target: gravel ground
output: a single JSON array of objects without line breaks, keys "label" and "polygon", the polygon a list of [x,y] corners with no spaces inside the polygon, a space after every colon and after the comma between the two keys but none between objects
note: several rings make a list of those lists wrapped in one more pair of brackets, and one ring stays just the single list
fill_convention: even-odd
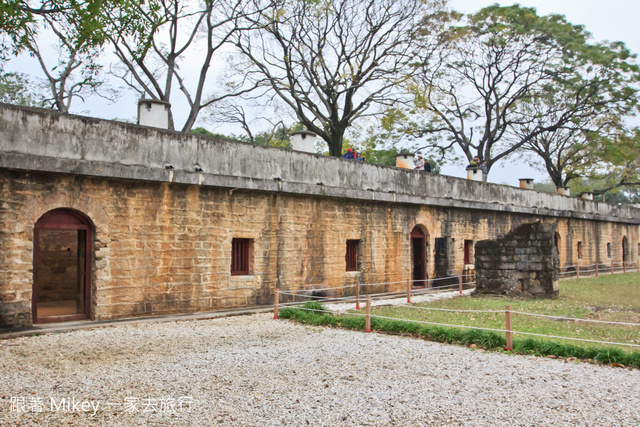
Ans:
[{"label": "gravel ground", "polygon": [[[283,320],[273,321],[269,313],[220,319],[125,325],[0,341],[0,425],[196,425],[473,425],[640,425],[640,371],[549,359],[500,354],[394,336],[302,326]],[[74,398],[76,406],[66,404]],[[86,413],[80,404],[86,401]]]}]

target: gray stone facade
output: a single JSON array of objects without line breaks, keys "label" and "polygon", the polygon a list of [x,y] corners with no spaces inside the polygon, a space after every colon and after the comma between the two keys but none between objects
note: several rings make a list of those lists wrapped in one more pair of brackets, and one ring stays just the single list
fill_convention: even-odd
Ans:
[{"label": "gray stone facade", "polygon": [[496,293],[514,296],[552,298],[557,296],[559,291],[559,264],[558,251],[554,243],[554,237],[556,230],[556,224],[543,224],[539,222],[533,223],[524,223],[501,239],[476,242],[475,251],[477,293]]}]

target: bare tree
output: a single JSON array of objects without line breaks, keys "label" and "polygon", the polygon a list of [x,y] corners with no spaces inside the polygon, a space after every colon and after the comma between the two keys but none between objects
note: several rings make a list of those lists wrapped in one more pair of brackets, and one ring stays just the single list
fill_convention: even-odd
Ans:
[{"label": "bare tree", "polygon": [[[229,98],[215,103],[208,110],[205,120],[215,126],[226,125],[236,125],[240,127],[244,134],[238,138],[255,144],[258,143],[266,145],[270,144],[279,128],[285,127],[284,121],[281,117],[270,118],[264,113],[265,109],[270,109],[267,105],[259,103],[251,103],[252,99]],[[255,140],[257,136],[260,141]]]},{"label": "bare tree", "polygon": [[[487,163],[488,168],[539,137],[543,140],[553,133],[602,114],[627,114],[634,107],[636,90],[633,83],[638,77],[638,70],[626,48],[621,43],[592,45],[587,42],[589,35],[582,27],[571,25],[562,16],[553,15],[538,17],[533,9],[516,6],[504,7],[494,5],[468,17],[464,26],[451,28],[441,35],[442,47],[437,56],[430,49],[417,62],[422,71],[410,87],[414,97],[415,107],[426,116],[426,121],[412,130],[421,135],[436,136],[433,145],[445,150],[458,146],[470,162],[475,155]],[[546,103],[544,111],[528,108],[548,92],[562,94],[560,103]]]},{"label": "bare tree", "polygon": [[[325,140],[331,156],[340,156],[345,132],[353,122],[375,112],[374,106],[391,106],[398,100],[399,71],[411,58],[411,47],[416,21],[441,5],[440,1],[429,4],[420,0],[383,0],[374,2],[367,0],[340,0],[328,2],[294,1],[282,1],[268,11],[243,20],[253,31],[236,33],[232,38],[233,42],[246,59],[238,73],[252,85],[270,88],[295,114],[298,121]],[[260,0],[254,0],[253,9],[262,9]]]},{"label": "bare tree", "polygon": [[[170,102],[176,85],[187,100],[189,106],[188,117],[180,129],[187,133],[193,126],[201,110],[214,103],[237,94],[225,92],[216,94],[206,92],[207,78],[213,64],[215,55],[221,51],[233,33],[242,30],[236,26],[237,18],[245,13],[245,0],[205,0],[199,3],[199,7],[195,7],[195,2],[184,2],[177,0],[158,0],[150,3],[138,3],[136,12],[144,21],[149,31],[143,34],[138,31],[137,24],[130,26],[121,24],[126,21],[126,16],[117,15],[118,10],[111,16],[114,27],[120,26],[120,30],[109,36],[121,65],[113,72],[144,97]],[[199,69],[195,78],[188,75],[189,69]],[[181,68],[183,61],[189,61],[189,67]],[[173,116],[169,126],[174,129]],[[250,90],[245,87],[239,93]]]}]

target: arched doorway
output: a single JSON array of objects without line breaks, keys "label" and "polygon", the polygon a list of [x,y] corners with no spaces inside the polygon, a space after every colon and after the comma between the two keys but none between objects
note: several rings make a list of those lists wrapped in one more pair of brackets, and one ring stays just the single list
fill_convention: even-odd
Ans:
[{"label": "arched doorway", "polygon": [[623,263],[628,261],[629,255],[628,239],[625,235],[622,240],[622,261]]},{"label": "arched doorway", "polygon": [[419,226],[415,226],[411,232],[410,236],[411,240],[412,268],[412,287],[426,287],[427,271],[426,252],[427,236],[424,230]]},{"label": "arched doorway", "polygon": [[34,323],[43,323],[86,319],[90,317],[92,240],[92,225],[88,218],[78,212],[67,209],[55,209],[44,214],[36,223],[34,228],[33,285],[32,310]]}]

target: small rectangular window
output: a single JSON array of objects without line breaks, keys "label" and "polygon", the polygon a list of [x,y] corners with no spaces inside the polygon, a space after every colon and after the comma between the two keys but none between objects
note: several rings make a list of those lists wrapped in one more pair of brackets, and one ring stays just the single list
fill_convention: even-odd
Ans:
[{"label": "small rectangular window", "polygon": [[607,257],[610,258],[612,257],[612,245],[611,243],[607,243]]},{"label": "small rectangular window", "polygon": [[231,274],[232,275],[249,275],[249,254],[251,239],[233,239],[232,242]]},{"label": "small rectangular window", "polygon": [[582,242],[578,242],[577,245],[577,257],[578,259],[582,259]]},{"label": "small rectangular window", "polygon": [[464,264],[472,264],[472,256],[473,240],[464,240]]},{"label": "small rectangular window", "polygon": [[358,267],[357,263],[358,253],[358,246],[359,240],[347,240],[346,245],[346,253],[345,257],[346,265],[346,271],[357,271]]}]

